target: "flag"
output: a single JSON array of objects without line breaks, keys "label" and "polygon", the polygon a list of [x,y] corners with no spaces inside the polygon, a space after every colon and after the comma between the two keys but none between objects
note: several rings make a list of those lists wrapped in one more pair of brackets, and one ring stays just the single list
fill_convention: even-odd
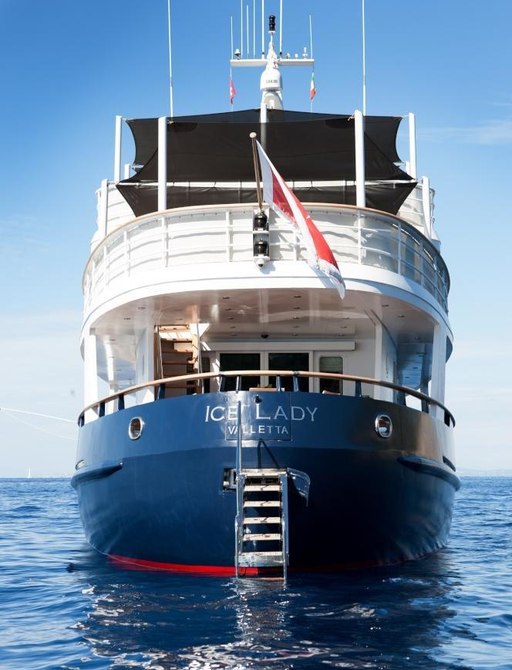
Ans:
[{"label": "flag", "polygon": [[230,79],[229,88],[230,99],[230,103],[233,104],[234,99],[236,95],[236,91],[234,83],[232,79]]},{"label": "flag", "polygon": [[338,291],[342,299],[345,294],[345,285],[336,260],[331,249],[302,204],[287,185],[270,160],[258,141],[257,146],[262,175],[264,199],[273,210],[280,214],[294,226],[307,251],[309,265],[327,275]]},{"label": "flag", "polygon": [[314,71],[313,73],[312,71],[310,86],[310,100],[312,101],[314,98],[316,94],[315,77]]}]

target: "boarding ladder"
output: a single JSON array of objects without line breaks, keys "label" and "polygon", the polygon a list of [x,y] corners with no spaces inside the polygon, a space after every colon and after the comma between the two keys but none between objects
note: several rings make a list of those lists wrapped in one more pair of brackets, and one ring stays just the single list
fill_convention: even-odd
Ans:
[{"label": "boarding ladder", "polygon": [[236,541],[235,564],[237,577],[243,568],[254,567],[280,568],[284,580],[286,579],[288,562],[288,475],[286,470],[278,469],[251,469],[241,469],[237,476],[237,514],[235,523]]}]

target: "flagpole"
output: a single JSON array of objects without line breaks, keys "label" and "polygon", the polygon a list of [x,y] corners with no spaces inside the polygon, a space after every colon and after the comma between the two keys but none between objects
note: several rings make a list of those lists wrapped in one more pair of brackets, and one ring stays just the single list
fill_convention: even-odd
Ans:
[{"label": "flagpole", "polygon": [[256,141],[257,135],[254,131],[250,133],[250,138],[252,142],[253,156],[254,167],[256,184],[256,189],[258,204],[260,211],[263,211],[263,202],[261,188],[261,177],[258,158]]},{"label": "flagpole", "polygon": [[233,18],[231,15],[230,20],[230,61],[234,56],[234,49],[233,28]]},{"label": "flagpole", "polygon": [[[309,15],[309,30],[310,36],[309,34],[310,40],[310,57],[314,62],[313,45],[313,38],[312,21],[312,17],[313,16]],[[311,95],[311,90],[310,93],[310,112],[312,112],[313,108],[313,101],[314,95],[312,98]],[[314,66],[313,64],[312,77],[314,77]]]},{"label": "flagpole", "polygon": [[314,60],[313,47],[313,38],[312,21],[312,17],[313,16],[309,15],[309,22],[310,42],[310,58]]}]

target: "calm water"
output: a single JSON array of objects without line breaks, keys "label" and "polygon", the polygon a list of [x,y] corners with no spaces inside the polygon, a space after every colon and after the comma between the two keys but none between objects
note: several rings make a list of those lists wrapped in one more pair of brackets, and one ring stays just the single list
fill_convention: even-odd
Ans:
[{"label": "calm water", "polygon": [[96,668],[165,670],[176,668],[199,670],[256,668],[262,670],[333,668],[390,669],[407,668],[512,669],[512,478],[465,478],[458,496],[450,545],[446,550],[424,560],[394,568],[337,575],[292,577],[286,586],[274,581],[221,579],[124,570],[114,566],[88,549],[84,542],[73,490],[67,480],[0,480],[0,669],[8,670]]}]

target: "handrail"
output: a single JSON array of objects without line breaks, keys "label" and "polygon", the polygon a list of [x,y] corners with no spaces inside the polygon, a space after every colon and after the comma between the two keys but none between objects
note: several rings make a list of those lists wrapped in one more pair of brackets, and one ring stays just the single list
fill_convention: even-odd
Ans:
[{"label": "handrail", "polygon": [[[100,417],[104,415],[106,405],[117,400],[118,405],[117,409],[124,409],[125,405],[124,400],[125,395],[129,395],[145,389],[153,389],[156,401],[165,397],[165,384],[183,381],[196,381],[215,378],[255,376],[292,377],[294,381],[294,391],[298,390],[297,381],[298,377],[327,379],[354,382],[356,386],[356,396],[361,396],[361,384],[367,384],[390,389],[413,397],[425,403],[428,407],[432,405],[441,409],[444,413],[444,423],[455,426],[455,420],[452,414],[445,405],[425,394],[412,388],[386,381],[373,378],[346,374],[309,371],[274,370],[237,370],[235,371],[227,371],[187,374],[159,379],[132,386],[100,399],[86,406],[79,415],[78,425],[83,426],[85,422],[85,413],[92,410]],[[280,379],[276,385],[280,388]]]}]

